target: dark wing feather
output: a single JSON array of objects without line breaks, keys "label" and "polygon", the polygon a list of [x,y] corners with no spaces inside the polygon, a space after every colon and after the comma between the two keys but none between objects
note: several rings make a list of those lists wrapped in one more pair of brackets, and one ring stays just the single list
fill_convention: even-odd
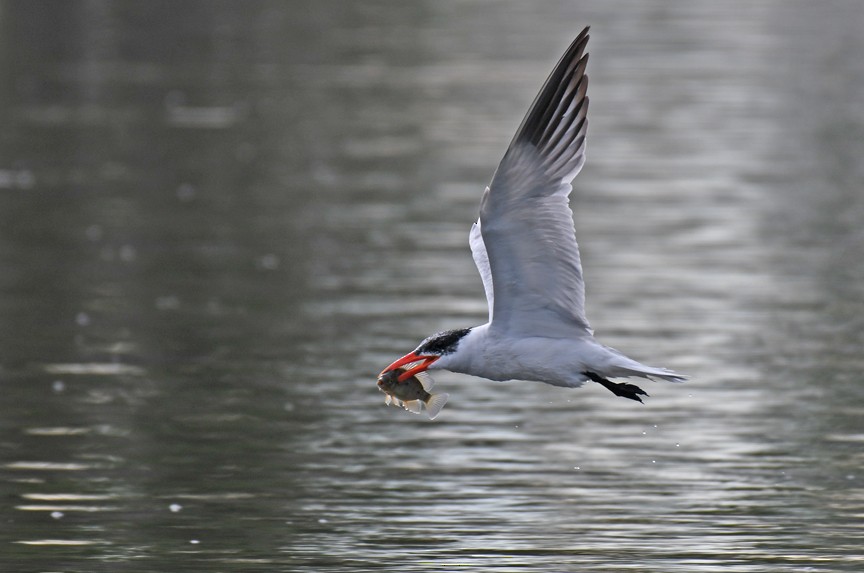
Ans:
[{"label": "dark wing feather", "polygon": [[[584,287],[581,265],[568,198],[572,181],[584,163],[588,105],[586,68],[588,57],[584,52],[589,36],[586,27],[569,47],[543,86],[517,131],[482,199],[480,213],[482,241],[491,273],[494,306],[492,328],[524,336],[577,335],[591,332],[584,310]],[[472,249],[480,247],[474,239]]]}]

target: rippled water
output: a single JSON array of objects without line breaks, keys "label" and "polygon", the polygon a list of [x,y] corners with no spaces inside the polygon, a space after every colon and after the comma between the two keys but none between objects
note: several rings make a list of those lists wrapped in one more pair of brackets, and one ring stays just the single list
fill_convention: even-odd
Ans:
[{"label": "rippled water", "polygon": [[[225,3],[0,2],[0,472],[3,493],[0,566],[3,571],[864,571],[864,230],[864,35],[864,5],[851,1],[688,2],[344,2],[318,1]],[[571,390],[526,383],[498,383],[443,373],[435,377],[452,400],[436,422],[385,406],[373,377],[430,332],[484,322],[485,300],[466,245],[482,189],[532,97],[561,51],[584,24],[592,24],[590,156],[572,198],[587,280],[589,316],[601,339],[637,358],[690,374],[687,385],[650,384],[644,407],[594,387]]]}]

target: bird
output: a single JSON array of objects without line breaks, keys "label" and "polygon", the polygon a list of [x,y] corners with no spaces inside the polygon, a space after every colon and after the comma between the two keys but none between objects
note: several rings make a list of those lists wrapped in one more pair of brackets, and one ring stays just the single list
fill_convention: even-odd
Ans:
[{"label": "bird", "polygon": [[585,28],[572,42],[543,85],[518,128],[481,199],[479,217],[469,232],[469,245],[483,284],[488,305],[488,322],[478,326],[448,330],[427,337],[415,349],[387,366],[380,375],[402,368],[398,377],[401,382],[427,370],[442,369],[498,381],[516,380],[541,382],[556,386],[574,388],[590,381],[600,384],[615,395],[640,402],[647,393],[635,384],[609,379],[638,377],[682,383],[687,377],[673,371],[643,364],[596,340],[585,313],[585,286],[569,197],[573,181],[585,162],[588,104],[587,47],[590,26]]}]

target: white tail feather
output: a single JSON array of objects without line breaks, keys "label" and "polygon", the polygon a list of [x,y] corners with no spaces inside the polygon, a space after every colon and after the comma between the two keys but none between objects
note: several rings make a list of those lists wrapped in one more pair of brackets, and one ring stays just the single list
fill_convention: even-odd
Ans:
[{"label": "white tail feather", "polygon": [[668,369],[649,366],[645,365],[626,356],[614,349],[607,347],[602,347],[606,351],[614,355],[610,365],[604,368],[599,369],[598,373],[610,378],[619,377],[631,377],[656,378],[672,382],[683,382],[688,378]]},{"label": "white tail feather", "polygon": [[621,374],[617,373],[612,376],[632,376],[648,378],[655,378],[677,383],[684,382],[688,377],[680,375],[670,370],[659,368],[644,366],[638,369],[620,368]]}]

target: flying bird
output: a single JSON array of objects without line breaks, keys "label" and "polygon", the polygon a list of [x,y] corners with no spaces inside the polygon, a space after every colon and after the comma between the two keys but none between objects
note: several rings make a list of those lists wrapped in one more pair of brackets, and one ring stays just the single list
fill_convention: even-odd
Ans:
[{"label": "flying bird", "polygon": [[547,79],[521,123],[481,199],[479,218],[472,226],[469,237],[470,248],[484,287],[489,309],[488,322],[480,326],[444,331],[426,338],[412,351],[383,369],[381,377],[399,368],[398,380],[405,381],[425,370],[443,369],[499,381],[512,380],[538,381],[561,387],[579,387],[589,380],[600,384],[618,396],[641,402],[646,392],[634,384],[609,380],[613,378],[641,377],[680,382],[686,378],[668,369],[645,365],[596,340],[585,314],[583,274],[569,199],[571,183],[585,163],[588,100],[587,52],[588,26],[574,40]]}]

